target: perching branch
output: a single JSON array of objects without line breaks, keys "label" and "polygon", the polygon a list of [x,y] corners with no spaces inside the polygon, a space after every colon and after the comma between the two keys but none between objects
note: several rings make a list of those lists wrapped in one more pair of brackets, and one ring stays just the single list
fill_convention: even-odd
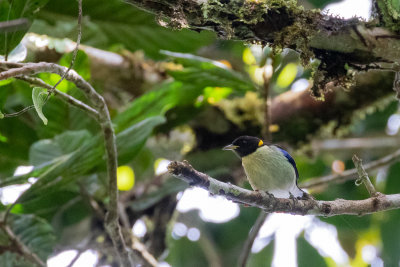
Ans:
[{"label": "perching branch", "polygon": [[207,175],[196,170],[187,162],[175,162],[169,164],[168,169],[170,173],[193,186],[197,186],[207,190],[212,194],[224,196],[226,198],[235,202],[259,208],[267,212],[278,212],[302,215],[330,216],[343,215],[357,215],[359,216],[376,212],[400,208],[400,194],[396,194],[388,195],[380,194],[374,197],[362,200],[349,200],[339,199],[332,201],[326,201],[310,199],[302,200],[296,200],[280,198],[276,198],[268,194],[247,190],[237,186],[219,181]]},{"label": "perching branch", "polygon": [[[301,183],[300,186],[302,188],[310,188],[318,186],[326,185],[333,182],[340,183],[350,180],[356,180],[356,174],[358,173],[357,168],[347,170],[341,173],[337,174],[333,174],[322,177],[317,178],[313,178]],[[371,170],[388,165],[400,160],[400,149],[392,153],[375,161],[370,162],[364,165],[364,168],[366,171]]]},{"label": "perching branch", "polygon": [[[117,167],[117,159],[116,140],[109,113],[107,106],[102,96],[96,92],[94,88],[78,74],[73,69],[65,75],[65,79],[74,83],[86,96],[98,112],[98,122],[102,128],[105,145],[108,180],[108,193],[110,201],[108,207],[108,212],[105,221],[106,230],[113,242],[115,249],[120,261],[121,266],[133,266],[131,252],[126,245],[120,229],[118,214],[118,200],[117,177],[116,173]],[[56,64],[43,62],[39,63],[18,63],[0,62],[0,67],[5,67],[10,69],[0,73],[0,80],[23,75],[32,75],[43,72],[55,73],[61,76],[66,73],[67,68]]]}]

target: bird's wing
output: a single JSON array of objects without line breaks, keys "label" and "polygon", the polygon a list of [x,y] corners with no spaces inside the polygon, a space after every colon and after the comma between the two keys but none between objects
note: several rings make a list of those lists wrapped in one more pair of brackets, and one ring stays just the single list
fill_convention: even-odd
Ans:
[{"label": "bird's wing", "polygon": [[297,181],[299,177],[299,175],[296,164],[294,160],[290,154],[285,150],[282,148],[278,146],[276,146],[282,153],[287,159],[291,165],[292,165],[295,171],[296,175],[296,183],[297,185]]}]

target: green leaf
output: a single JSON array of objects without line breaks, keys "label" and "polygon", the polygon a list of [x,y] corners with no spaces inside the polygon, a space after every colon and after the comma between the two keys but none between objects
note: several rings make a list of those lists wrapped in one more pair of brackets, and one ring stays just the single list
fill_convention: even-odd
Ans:
[{"label": "green leaf", "polygon": [[272,239],[268,245],[259,252],[255,254],[251,253],[250,257],[246,266],[250,267],[267,266],[271,266],[272,261],[273,257],[274,247],[274,242]]},{"label": "green leaf", "polygon": [[287,87],[293,82],[296,77],[297,73],[298,73],[297,64],[293,63],[289,63],[281,70],[277,78],[276,85],[281,88],[285,88]]},{"label": "green leaf", "polygon": [[19,254],[7,251],[4,253],[0,254],[0,262],[2,263],[2,267],[16,267],[14,266],[23,267],[32,267],[32,262],[28,261],[23,257]]},{"label": "green leaf", "polygon": [[179,105],[179,106],[192,105],[197,97],[203,92],[203,88],[177,82],[165,82],[158,88],[143,95],[134,101],[132,103],[127,109],[116,116],[112,121],[117,125],[116,130],[117,133],[126,128],[133,123],[144,119],[150,116],[164,115],[169,110]]},{"label": "green leaf", "polygon": [[223,64],[219,62],[189,54],[169,52],[170,51],[163,51],[163,54],[173,57],[175,62],[183,65],[185,67],[181,70],[167,71],[176,81],[180,81],[186,84],[202,88],[211,87],[228,87],[238,92],[244,92],[250,90],[254,90],[254,86],[250,79],[237,72],[233,71]]},{"label": "green leaf", "polygon": [[[21,183],[33,176],[40,179],[30,187],[20,198],[20,203],[31,200],[35,198],[39,198],[44,194],[48,194],[57,191],[74,182],[82,176],[96,170],[105,168],[104,155],[104,144],[103,137],[100,135],[93,137],[87,132],[81,131],[76,132],[67,132],[50,140],[41,140],[34,144],[30,154],[32,163],[38,164],[30,173],[20,176],[11,177],[3,180],[3,184]],[[119,151],[119,160],[122,164],[132,159],[136,156],[155,127],[165,121],[164,117],[156,116],[142,121],[117,134],[117,147]]]},{"label": "green leaf", "polygon": [[125,130],[121,132],[117,135],[117,147],[119,158],[119,164],[125,164],[135,156],[137,155],[140,150],[143,146],[148,136],[150,136],[154,128],[159,125],[165,122],[165,118],[161,116],[154,116],[156,117],[151,117],[133,125]]},{"label": "green leaf", "polygon": [[35,13],[49,1],[47,0],[19,0],[15,1],[3,0],[0,3],[0,21],[9,21],[19,19],[26,19],[26,22],[20,27],[14,29],[8,32],[0,32],[0,55],[6,55],[16,47],[20,42],[30,26]]},{"label": "green leaf", "polygon": [[[400,213],[394,210],[385,212],[385,216],[383,221],[381,222],[380,227],[383,248],[382,249],[382,254],[381,256],[387,266],[395,266],[399,264],[400,258],[400,241],[399,243],[400,231],[399,225],[400,217]],[[400,184],[400,179],[398,179],[398,175],[400,171],[400,163],[394,163],[390,168],[387,177],[386,187],[384,194],[395,194],[399,192]]]},{"label": "green leaf", "polygon": [[302,236],[297,239],[297,250],[298,266],[301,267],[322,267],[327,266],[327,265],[323,257],[319,254],[317,250],[307,242],[303,236]]},{"label": "green leaf", "polygon": [[153,206],[164,198],[171,195],[182,191],[188,187],[188,184],[180,180],[172,177],[165,182],[164,182],[160,188],[150,193],[135,200],[128,204],[131,207],[133,211],[137,212],[145,210],[148,208]]},{"label": "green leaf", "polygon": [[32,91],[32,98],[34,105],[36,111],[38,115],[46,126],[48,121],[47,119],[44,115],[42,109],[44,104],[45,104],[47,96],[47,90],[39,87],[34,87]]},{"label": "green leaf", "polygon": [[[73,69],[81,76],[86,80],[90,80],[91,75],[90,72],[90,65],[89,58],[85,52],[81,50],[78,50],[77,55],[74,62]],[[61,79],[60,75],[49,73],[40,73],[39,76],[42,80],[49,84],[55,84]],[[75,84],[64,79],[56,88],[61,91],[66,93],[70,91],[74,88],[76,88]],[[59,61],[59,64],[66,67],[69,67],[73,57],[73,52],[63,55]]]},{"label": "green leaf", "polygon": [[20,240],[23,243],[33,252],[37,255],[45,262],[47,258],[53,251],[56,239],[53,229],[50,224],[46,221],[40,218],[33,215],[20,215],[12,214],[10,217],[10,226],[13,231]]},{"label": "green leaf", "polygon": [[0,111],[0,119],[3,119],[4,118],[4,114]]},{"label": "green leaf", "polygon": [[70,153],[76,150],[85,143],[89,141],[92,136],[89,132],[85,130],[79,131],[67,131],[57,136],[53,139],[48,139],[40,140],[32,145],[29,153],[30,163],[35,166],[37,166],[53,160],[57,158]]},{"label": "green leaf", "polygon": [[[88,81],[91,77],[90,69],[90,65],[89,58],[85,52],[81,50],[78,50],[73,67],[74,70],[84,79]],[[69,67],[73,57],[73,52],[65,54],[64,54],[59,61],[59,64],[66,67]]]},{"label": "green leaf", "polygon": [[[84,22],[82,31],[85,33],[82,37],[82,43],[104,49],[107,49],[112,46],[122,44],[124,48],[128,49],[132,51],[141,50],[145,51],[146,55],[155,58],[159,58],[163,57],[159,53],[160,49],[190,52],[194,52],[201,47],[211,43],[214,39],[214,33],[203,31],[199,33],[185,29],[180,31],[175,31],[164,28],[156,24],[154,16],[119,0],[114,0],[102,1],[100,5],[98,1],[94,0],[87,0],[83,2],[83,11],[86,18]],[[36,20],[32,27],[31,31],[41,34],[50,34],[54,37],[76,39],[76,22],[78,11],[77,4],[68,0],[58,0],[49,2],[45,9],[41,10],[39,14],[40,20]]]}]

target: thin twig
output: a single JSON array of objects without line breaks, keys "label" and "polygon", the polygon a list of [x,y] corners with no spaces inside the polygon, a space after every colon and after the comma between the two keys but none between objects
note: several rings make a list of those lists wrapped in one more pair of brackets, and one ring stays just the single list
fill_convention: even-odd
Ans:
[{"label": "thin twig", "polygon": [[56,88],[65,78],[68,73],[72,68],[75,62],[81,40],[82,32],[82,0],[78,0],[78,34],[75,48],[73,52],[73,56],[71,60],[70,64],[68,68],[58,81],[53,87],[53,88],[49,90],[47,96],[45,100],[45,104],[52,93],[53,93]]},{"label": "thin twig", "polygon": [[[62,76],[61,77],[57,82],[57,83],[50,88],[48,88],[48,91],[45,100],[44,99],[44,104],[46,104],[51,94],[55,92],[56,88],[65,78],[68,73],[72,68],[76,59],[77,54],[81,40],[82,30],[82,0],[78,0],[78,34],[75,48],[73,52],[73,56],[70,63],[69,67],[66,69],[64,73],[58,75]],[[26,107],[19,111],[13,113],[7,114],[3,114],[5,118],[10,117],[17,117],[34,108],[33,104],[30,106]]]},{"label": "thin twig", "polygon": [[[316,178],[312,178],[300,184],[300,188],[310,188],[318,186],[327,185],[330,183],[334,182],[338,183],[342,183],[349,180],[355,180],[357,173],[357,168],[347,170],[339,174],[333,174],[322,177]],[[364,169],[367,171],[392,164],[400,159],[400,149],[386,156],[374,161],[368,163],[364,165]]]},{"label": "thin twig", "polygon": [[169,164],[168,169],[170,173],[191,185],[200,187],[205,189],[214,195],[218,195],[223,196],[227,199],[236,202],[260,208],[267,212],[278,212],[302,215],[330,216],[343,215],[356,215],[360,216],[386,210],[396,209],[400,209],[400,194],[394,194],[390,195],[378,194],[377,196],[362,200],[351,200],[337,199],[333,201],[328,201],[316,200],[312,198],[293,201],[292,199],[276,198],[269,194],[247,190],[231,184],[221,182],[207,175],[196,170],[187,162],[175,162]]},{"label": "thin twig", "polygon": [[[99,115],[98,111],[92,108],[79,100],[76,99],[71,96],[60,91],[56,89],[54,90],[55,94],[68,103],[77,107],[85,111],[91,116],[95,119],[97,120]],[[49,89],[53,87],[46,83],[42,80],[38,78],[31,77],[24,75],[20,75],[22,76],[16,76],[15,78],[25,81],[33,85],[37,85],[44,88]],[[22,194],[13,204],[8,207],[3,218],[3,223],[6,224],[7,222],[8,216],[11,210],[19,201],[20,197],[22,197]],[[9,116],[12,114],[5,114]],[[29,108],[33,107],[34,106],[30,106]]]},{"label": "thin twig", "polygon": [[371,197],[375,197],[378,194],[375,188],[371,182],[367,173],[364,168],[362,164],[362,160],[355,155],[353,155],[352,159],[354,164],[356,167],[358,173],[359,179],[356,180],[356,185],[358,180],[359,181],[358,184],[363,183],[366,187]]},{"label": "thin twig", "polygon": [[138,253],[142,259],[143,260],[144,260],[146,264],[145,266],[150,266],[154,267],[159,266],[157,261],[153,255],[149,252],[144,244],[139,241],[136,237],[132,236],[132,249]]},{"label": "thin twig", "polygon": [[85,250],[78,250],[76,255],[74,257],[66,267],[72,267],[80,257],[81,255],[84,251]]},{"label": "thin twig", "polygon": [[268,77],[267,73],[266,68],[264,68],[263,75],[263,79],[264,107],[264,122],[263,126],[262,131],[263,138],[269,141],[271,141],[271,136],[270,127],[271,123],[270,110],[270,96],[269,98],[270,92],[270,77]]},{"label": "thin twig", "polygon": [[29,27],[29,20],[25,18],[20,18],[18,19],[11,20],[7,21],[4,21],[0,22],[0,33],[11,32],[13,32],[24,29],[28,29]]},{"label": "thin twig", "polygon": [[[121,266],[133,266],[132,251],[128,249],[122,236],[118,213],[118,198],[117,177],[116,173],[117,169],[117,160],[116,139],[109,112],[104,99],[92,86],[73,70],[71,70],[65,75],[65,79],[72,82],[82,91],[99,113],[97,120],[101,127],[103,133],[105,146],[108,180],[108,192],[109,198],[108,211],[105,220],[105,227],[113,243],[116,252],[119,258]],[[66,68],[57,64],[42,62],[40,63],[28,63],[20,65],[16,68],[5,71],[0,73],[0,80],[22,75],[32,75],[43,72],[48,72],[61,75],[66,72]],[[0,66],[10,67],[11,65],[6,62],[0,62]]]},{"label": "thin twig", "polygon": [[[54,91],[55,95],[60,97],[61,99],[74,106],[86,112],[91,116],[94,118],[97,118],[99,114],[98,111],[81,101],[71,96],[56,89],[54,89]],[[24,75],[22,76],[16,77],[16,78],[27,82],[33,85],[36,85],[50,90],[53,87],[42,80],[39,78],[31,77]]]},{"label": "thin twig", "polygon": [[95,199],[89,193],[86,189],[82,182],[78,182],[80,190],[80,193],[84,201],[86,201],[96,216],[99,220],[104,220],[105,215],[103,210],[99,205]]},{"label": "thin twig", "polygon": [[241,253],[239,257],[238,264],[239,267],[245,267],[247,264],[248,259],[254,242],[265,220],[269,214],[261,210],[259,215],[258,216],[256,221],[251,229],[244,245],[243,246]]},{"label": "thin twig", "polygon": [[4,118],[16,117],[21,115],[30,110],[34,108],[34,106],[32,105],[27,107],[26,107],[19,111],[13,113],[7,114],[3,114]]},{"label": "thin twig", "polygon": [[13,244],[17,247],[18,251],[28,260],[40,266],[46,266],[46,264],[33,252],[22,242],[20,240],[16,234],[15,236],[15,234],[9,226],[5,224],[1,224],[0,226]]}]

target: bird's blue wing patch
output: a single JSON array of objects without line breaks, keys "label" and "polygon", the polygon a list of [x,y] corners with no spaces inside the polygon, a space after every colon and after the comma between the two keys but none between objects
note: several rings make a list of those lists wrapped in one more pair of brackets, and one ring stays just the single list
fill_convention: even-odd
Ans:
[{"label": "bird's blue wing patch", "polygon": [[283,149],[279,147],[278,148],[287,159],[291,165],[292,165],[294,169],[296,174],[296,178],[299,178],[299,175],[296,164],[294,160],[290,154],[286,151]]}]

